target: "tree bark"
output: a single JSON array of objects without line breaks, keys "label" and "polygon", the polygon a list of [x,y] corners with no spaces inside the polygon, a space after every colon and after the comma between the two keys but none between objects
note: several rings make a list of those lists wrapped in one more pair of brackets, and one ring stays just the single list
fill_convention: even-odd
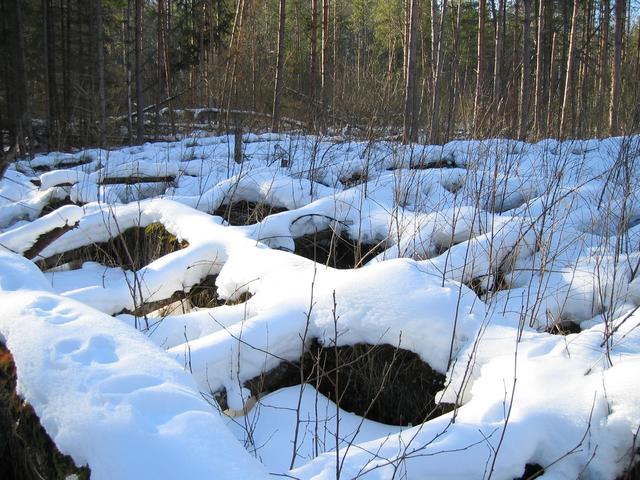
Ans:
[{"label": "tree bark", "polygon": [[502,94],[503,90],[502,69],[505,28],[505,0],[500,0],[498,6],[498,15],[496,23],[495,46],[495,50],[493,74],[493,88],[494,120],[494,124],[498,125],[501,117],[500,112],[502,111],[504,99]]},{"label": "tree bark", "polygon": [[431,55],[432,77],[432,85],[434,84],[436,76],[437,63],[438,51],[439,29],[439,8],[437,0],[431,0]]},{"label": "tree bark", "polygon": [[545,54],[546,50],[545,39],[545,34],[546,26],[545,22],[546,12],[546,1],[539,1],[538,10],[536,57],[535,88],[534,109],[534,116],[533,129],[536,135],[540,135],[545,130],[543,109],[544,103],[544,94],[547,83],[545,76]]},{"label": "tree bark", "polygon": [[625,0],[616,0],[615,3],[614,46],[614,59],[612,71],[611,86],[611,96],[609,112],[609,120],[610,134],[615,135],[619,134],[619,113],[621,92],[622,74],[622,59],[623,37],[623,32],[625,20]]},{"label": "tree bark", "polygon": [[531,36],[530,27],[531,15],[533,8],[533,0],[523,0],[524,7],[523,18],[523,33],[522,54],[521,61],[522,65],[521,82],[519,102],[519,113],[518,136],[519,140],[525,140],[527,136],[529,125],[529,106],[531,94]]},{"label": "tree bark", "polygon": [[403,144],[417,141],[417,130],[416,79],[416,62],[417,40],[418,12],[418,0],[410,0],[408,5],[409,11],[409,22],[407,54],[405,81],[404,117],[403,132]]},{"label": "tree bark", "polygon": [[327,116],[329,107],[330,100],[329,81],[330,83],[329,66],[329,0],[323,0],[322,13],[322,37],[321,60],[321,95],[322,115],[323,129],[326,129]]},{"label": "tree bark", "polygon": [[[228,128],[231,124],[231,110],[232,104],[238,105],[238,91],[236,78],[237,72],[237,66],[240,47],[240,42],[243,32],[246,4],[246,0],[239,0],[236,9],[228,47],[229,53],[226,64],[223,86],[223,93],[226,97],[226,118],[225,123]],[[234,128],[237,128],[238,118],[233,118]]]},{"label": "tree bark", "polygon": [[272,115],[272,123],[271,128],[272,132],[278,132],[280,119],[281,99],[283,81],[284,61],[285,37],[286,9],[286,0],[279,0],[279,15],[278,38],[276,67],[274,91]]},{"label": "tree bark", "polygon": [[480,132],[481,119],[484,113],[484,99],[485,55],[485,28],[486,6],[486,0],[480,0],[479,4],[477,50],[477,65],[476,82],[474,102],[473,125],[474,136],[478,136]]},{"label": "tree bark", "polygon": [[[61,38],[63,46],[62,51],[62,80],[63,84],[62,89],[62,104],[64,125],[70,125],[72,117],[71,69],[71,44],[70,40],[71,32],[71,0],[65,0],[65,15],[61,15]],[[62,10],[62,0],[61,1],[61,12]]]},{"label": "tree bark", "polygon": [[175,135],[175,120],[173,110],[172,93],[169,54],[167,29],[168,31],[168,10],[170,7],[168,0],[157,0],[158,14],[158,42],[157,46],[158,72],[159,87],[161,87],[162,96],[158,97],[157,104],[168,99],[167,104],[171,128],[171,132]]},{"label": "tree bark", "polygon": [[558,46],[557,47],[558,40],[558,36],[557,32],[554,32],[552,38],[552,44],[550,60],[549,89],[547,107],[546,130],[545,132],[548,136],[550,129],[553,129],[555,125],[554,118],[556,118],[555,113],[557,112],[556,105],[556,100],[558,88],[558,70],[556,58]]},{"label": "tree bark", "polygon": [[137,143],[140,144],[144,143],[144,115],[143,92],[142,63],[142,39],[143,29],[142,6],[143,0],[135,0],[135,62],[136,84],[136,90],[137,138]]},{"label": "tree bark", "polygon": [[94,8],[96,35],[96,62],[98,86],[97,98],[98,106],[98,140],[101,147],[105,145],[106,111],[105,69],[104,44],[102,5],[102,0],[94,0],[93,4]]},{"label": "tree bark", "polygon": [[575,55],[577,39],[577,20],[580,1],[574,0],[573,10],[571,24],[571,29],[569,49],[567,56],[567,68],[564,89],[560,126],[560,136],[566,138],[569,134],[573,134],[569,127],[569,118],[575,102],[575,92],[573,87],[573,83],[575,66]]},{"label": "tree bark", "polygon": [[317,42],[318,20],[318,0],[311,0],[311,28],[310,51],[310,73],[309,92],[312,99],[315,100],[317,92],[317,83],[318,61]]},{"label": "tree bark", "polygon": [[132,86],[132,79],[131,56],[132,51],[131,32],[131,6],[132,0],[128,0],[127,3],[125,17],[125,56],[127,103],[127,126],[128,140],[131,145],[133,142],[133,109]]},{"label": "tree bark", "polygon": [[458,0],[454,33],[452,41],[452,59],[450,67],[452,77],[449,83],[449,95],[450,101],[447,116],[447,120],[446,139],[451,138],[452,129],[454,125],[454,119],[460,95],[458,92],[462,90],[459,69],[459,61],[460,41],[462,9],[463,4],[462,0]]},{"label": "tree bark", "polygon": [[592,33],[593,7],[593,0],[583,0],[584,7],[582,35],[580,60],[578,69],[577,94],[578,98],[574,130],[581,133],[583,135],[590,130],[590,122],[592,121],[591,108],[593,103],[588,96],[589,90],[588,85],[590,68],[588,64],[590,57]]},{"label": "tree bark", "polygon": [[603,119],[607,112],[609,89],[609,52],[610,8],[610,0],[601,0],[600,41],[600,49],[597,69],[598,73],[596,93],[597,91],[598,119]]},{"label": "tree bark", "polygon": [[60,140],[59,121],[59,114],[57,88],[55,50],[55,31],[50,0],[42,0],[42,6],[44,33],[44,48],[46,75],[45,86],[47,104],[48,149],[52,149],[52,141],[55,139],[54,147],[59,145]]},{"label": "tree bark", "polygon": [[[21,6],[21,0],[5,0],[5,14],[3,20],[3,31],[6,37],[5,41],[6,77],[6,94],[7,114],[10,132],[9,139],[9,147],[15,156],[23,156],[29,154],[29,143],[32,138],[30,101],[26,76],[22,13]],[[6,157],[4,162],[0,162],[0,179],[8,166]]]},{"label": "tree bark", "polygon": [[439,16],[437,11],[432,21],[437,22],[438,15],[440,19],[437,26],[432,27],[432,31],[438,32],[436,47],[436,60],[433,86],[432,105],[429,141],[432,145],[440,142],[440,128],[439,123],[441,88],[442,73],[443,67],[444,39],[445,23],[448,0],[443,0],[442,5],[442,10]]}]

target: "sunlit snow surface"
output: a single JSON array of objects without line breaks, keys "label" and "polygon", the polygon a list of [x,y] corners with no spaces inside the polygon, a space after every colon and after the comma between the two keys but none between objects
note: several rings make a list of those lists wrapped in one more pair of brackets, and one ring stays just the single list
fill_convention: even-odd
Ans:
[{"label": "sunlit snow surface", "polygon": [[[640,422],[640,220],[640,137],[530,144],[506,140],[454,141],[444,146],[402,146],[396,143],[281,135],[246,135],[243,164],[233,163],[233,138],[199,137],[114,150],[42,155],[12,165],[0,184],[0,337],[15,356],[19,393],[31,404],[60,450],[92,469],[92,478],[259,478],[274,474],[303,478],[517,478],[528,463],[544,466],[546,479],[614,478],[630,465]],[[389,344],[413,351],[448,380],[440,398],[460,406],[453,412],[420,425],[402,428],[375,423],[341,410],[310,386],[285,388],[261,398],[246,415],[241,411],[247,395],[242,383],[288,360],[296,361],[312,339],[326,345]],[[44,273],[23,256],[41,236],[57,228],[61,235],[38,252],[34,262],[115,236],[128,228],[159,223],[189,246],[153,261],[136,272],[87,262],[77,269],[57,268]],[[359,269],[336,270],[296,255],[294,239],[328,229],[362,243],[383,245],[385,250]],[[124,312],[188,289],[214,274],[220,298],[245,302],[139,320]],[[218,207],[242,200],[287,209],[248,226],[231,226],[212,214]],[[562,336],[544,332],[561,321],[581,325],[581,333]],[[224,390],[235,416],[227,417],[214,405],[210,393]],[[41,216],[44,206],[67,198],[75,203]],[[117,183],[124,178],[135,178],[135,184]]]}]

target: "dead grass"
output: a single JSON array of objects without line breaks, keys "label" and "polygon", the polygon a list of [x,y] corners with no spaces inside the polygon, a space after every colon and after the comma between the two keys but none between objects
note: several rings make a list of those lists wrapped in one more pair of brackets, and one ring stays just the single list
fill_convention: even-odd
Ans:
[{"label": "dead grass", "polygon": [[37,262],[39,267],[44,270],[64,264],[70,263],[78,268],[83,262],[92,261],[111,267],[120,267],[135,271],[157,259],[163,256],[188,246],[188,242],[179,240],[165,229],[161,223],[153,223],[145,227],[138,227],[130,228],[102,243],[96,243],[56,255]]}]

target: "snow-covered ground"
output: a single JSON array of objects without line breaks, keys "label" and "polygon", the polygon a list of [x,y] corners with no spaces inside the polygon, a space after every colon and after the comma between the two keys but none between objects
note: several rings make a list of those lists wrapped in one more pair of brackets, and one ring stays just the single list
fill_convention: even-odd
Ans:
[{"label": "snow-covered ground", "polygon": [[[0,339],[9,348],[17,365],[19,393],[32,405],[55,444],[79,465],[88,464],[95,479],[160,478],[310,478],[511,479],[522,476],[527,463],[543,466],[545,479],[614,479],[635,463],[640,414],[640,137],[528,144],[509,140],[455,141],[440,147],[305,136],[264,134],[244,136],[244,163],[233,162],[233,138],[201,136],[110,151],[93,149],[71,154],[53,153],[14,163],[0,183]],[[388,344],[414,352],[447,380],[436,400],[456,404],[455,410],[420,425],[402,427],[379,424],[342,410],[310,385],[283,388],[255,400],[243,383],[288,361],[297,361],[313,340],[321,345]],[[185,245],[135,271],[93,263],[60,265],[43,272],[38,267],[59,255],[157,222]],[[334,269],[296,254],[296,239],[327,230],[355,242],[378,246],[379,253],[356,269]],[[189,308],[139,319],[130,314],[141,305],[165,300],[213,275],[222,304],[212,308]],[[246,226],[231,226],[212,212],[239,201],[268,204],[280,211]],[[224,391],[230,409],[221,413],[211,394]],[[43,215],[46,205],[67,199],[74,202]],[[569,323],[579,332],[563,335],[548,333]]]}]

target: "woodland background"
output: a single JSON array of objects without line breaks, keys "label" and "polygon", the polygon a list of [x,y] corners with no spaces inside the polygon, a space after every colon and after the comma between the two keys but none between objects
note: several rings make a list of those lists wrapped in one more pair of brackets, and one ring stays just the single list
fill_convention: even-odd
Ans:
[{"label": "woodland background", "polygon": [[[176,133],[187,119],[221,129],[300,129],[313,132],[356,132],[365,136],[395,136],[407,142],[418,140],[436,144],[455,138],[503,136],[524,139],[606,136],[638,131],[640,112],[640,32],[636,0],[578,0],[574,1],[498,0],[92,0],[0,0],[0,121],[3,163],[31,151],[141,142]],[[184,116],[183,108],[209,108],[204,114]]]}]

